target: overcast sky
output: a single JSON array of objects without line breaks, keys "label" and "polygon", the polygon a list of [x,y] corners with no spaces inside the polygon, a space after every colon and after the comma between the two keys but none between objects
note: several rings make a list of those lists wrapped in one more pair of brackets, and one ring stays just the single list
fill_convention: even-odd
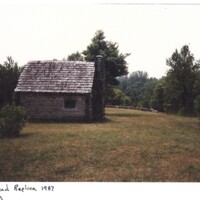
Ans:
[{"label": "overcast sky", "polygon": [[22,66],[30,60],[59,59],[67,58],[68,55],[74,52],[84,50],[90,43],[92,38],[97,30],[103,30],[107,40],[119,43],[119,49],[121,53],[132,53],[127,59],[129,68],[129,72],[140,70],[148,72],[149,76],[159,78],[163,76],[168,68],[166,65],[166,59],[170,57],[176,48],[179,50],[185,44],[189,45],[191,51],[194,55],[196,59],[200,59],[200,5],[121,5],[75,4],[30,4],[0,4],[0,63],[4,62],[7,56],[11,56]]}]

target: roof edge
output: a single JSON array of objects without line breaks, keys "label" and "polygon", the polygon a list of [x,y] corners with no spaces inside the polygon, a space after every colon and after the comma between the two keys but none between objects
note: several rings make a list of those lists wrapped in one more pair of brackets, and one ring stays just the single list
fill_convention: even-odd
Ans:
[{"label": "roof edge", "polygon": [[33,61],[28,61],[27,65],[28,64],[35,64],[46,63],[50,62],[48,63],[68,63],[73,64],[71,63],[80,64],[91,64],[92,65],[96,62],[81,61],[74,61],[60,60],[31,60]]}]

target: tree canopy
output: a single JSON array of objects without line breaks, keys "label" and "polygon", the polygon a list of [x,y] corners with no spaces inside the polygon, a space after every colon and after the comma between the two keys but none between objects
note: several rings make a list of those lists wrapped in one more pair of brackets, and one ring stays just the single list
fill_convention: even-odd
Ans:
[{"label": "tree canopy", "polygon": [[130,97],[132,101],[132,105],[136,107],[147,107],[147,108],[151,107],[151,98],[153,94],[153,91],[155,87],[158,80],[155,78],[148,78],[148,73],[143,71],[134,71],[136,72],[132,72],[129,76],[120,77],[119,79],[119,83],[120,81],[119,87],[124,93],[126,95]]},{"label": "tree canopy", "polygon": [[84,57],[82,56],[80,52],[77,51],[76,53],[72,53],[72,54],[68,56],[67,60],[70,61],[84,61]]},{"label": "tree canopy", "polygon": [[191,53],[189,49],[189,46],[185,45],[181,49],[179,53],[177,49],[175,51],[169,59],[167,59],[167,63],[170,67],[169,71],[167,72],[165,88],[165,103],[166,111],[179,112],[188,114],[192,114],[194,111],[194,101],[195,97],[193,89],[194,89],[194,85],[199,67],[198,63],[194,61],[194,57]]},{"label": "tree canopy", "polygon": [[184,45],[181,49],[180,52],[176,49],[172,56],[165,61],[170,68],[167,73],[166,77],[160,79],[154,90],[152,101],[152,106],[160,111],[163,111],[173,113],[177,113],[183,115],[191,115],[195,113],[200,113],[200,70],[199,72],[200,66],[199,61],[195,61],[194,55],[190,51],[188,45]]},{"label": "tree canopy", "polygon": [[117,85],[118,83],[119,82],[115,79],[118,77],[123,76],[128,74],[128,69],[126,60],[125,59],[131,54],[123,54],[119,52],[119,47],[117,43],[105,40],[105,36],[103,31],[100,30],[95,33],[95,36],[91,39],[91,44],[87,46],[86,50],[83,51],[83,55],[85,56],[85,60],[88,61],[95,61],[96,54],[97,55],[102,55],[104,58],[106,74],[106,84],[107,86],[111,85]]},{"label": "tree canopy", "polygon": [[7,57],[7,59],[2,66],[0,63],[0,107],[1,107],[7,104],[11,104],[13,102],[13,98],[14,90],[17,84],[19,76],[22,70],[18,65],[12,58],[13,57]]},{"label": "tree canopy", "polygon": [[153,93],[151,99],[151,106],[155,109],[161,112],[164,112],[165,108],[164,110],[164,100],[165,96],[164,93],[166,81],[166,77],[161,77],[163,78],[159,79],[153,91]]}]

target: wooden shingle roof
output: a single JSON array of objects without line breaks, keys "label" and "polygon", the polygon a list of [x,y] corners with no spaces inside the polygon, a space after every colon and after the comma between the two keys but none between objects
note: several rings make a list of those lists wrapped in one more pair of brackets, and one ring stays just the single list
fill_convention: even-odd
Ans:
[{"label": "wooden shingle roof", "polygon": [[94,76],[95,67],[93,62],[68,61],[30,61],[25,67],[19,79],[18,84],[14,92],[40,92],[61,93],[90,93],[92,89]]}]

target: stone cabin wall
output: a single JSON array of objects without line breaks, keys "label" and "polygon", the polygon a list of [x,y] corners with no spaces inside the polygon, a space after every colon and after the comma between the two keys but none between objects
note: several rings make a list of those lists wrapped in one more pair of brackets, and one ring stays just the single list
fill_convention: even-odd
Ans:
[{"label": "stone cabin wall", "polygon": [[[73,94],[71,95],[67,94],[45,93],[20,93],[20,105],[21,105],[27,108],[30,120],[54,120],[58,121],[69,120],[89,120],[93,117],[91,117],[92,113],[91,108],[91,98],[90,94]],[[65,108],[64,103],[67,100],[75,100],[76,104],[75,108]]]}]

